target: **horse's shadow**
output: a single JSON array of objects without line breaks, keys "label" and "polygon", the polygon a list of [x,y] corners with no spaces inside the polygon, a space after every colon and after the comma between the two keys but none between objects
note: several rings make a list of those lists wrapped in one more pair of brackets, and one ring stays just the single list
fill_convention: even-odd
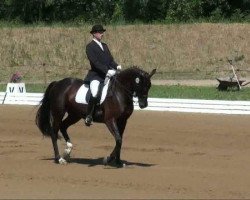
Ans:
[{"label": "horse's shadow", "polygon": [[[71,158],[70,161],[72,163],[74,163],[88,165],[89,167],[93,167],[95,166],[102,165],[103,167],[103,158],[101,157],[99,158]],[[155,165],[156,164],[141,163],[126,161],[123,160],[122,162],[127,166],[133,166],[146,167],[150,167]],[[113,164],[108,165],[111,166],[113,166]]]},{"label": "horse's shadow", "polygon": [[[101,158],[70,158],[69,163],[74,163],[78,164],[87,165],[88,167],[103,166],[104,166],[103,157],[99,157]],[[151,167],[157,165],[155,164],[144,163],[136,162],[132,162],[123,160],[122,162],[128,167],[138,166],[139,167]],[[106,166],[116,167],[114,163],[113,165],[112,163]],[[49,159],[41,159],[44,160],[54,160],[51,158],[47,158]]]}]

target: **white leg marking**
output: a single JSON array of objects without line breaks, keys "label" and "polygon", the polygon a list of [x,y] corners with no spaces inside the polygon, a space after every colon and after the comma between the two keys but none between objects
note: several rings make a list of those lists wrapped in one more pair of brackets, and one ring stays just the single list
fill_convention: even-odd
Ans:
[{"label": "white leg marking", "polygon": [[65,150],[66,155],[67,154],[70,154],[73,147],[73,144],[69,142],[66,143],[67,147]]},{"label": "white leg marking", "polygon": [[72,149],[73,148],[73,144],[69,142],[67,142],[67,147]]},{"label": "white leg marking", "polygon": [[63,158],[61,157],[59,160],[59,164],[67,164],[67,161]]},{"label": "white leg marking", "polygon": [[69,160],[71,151],[72,151],[73,145],[72,143],[68,142],[66,144],[67,148],[64,150],[64,154],[63,157],[67,160]]}]

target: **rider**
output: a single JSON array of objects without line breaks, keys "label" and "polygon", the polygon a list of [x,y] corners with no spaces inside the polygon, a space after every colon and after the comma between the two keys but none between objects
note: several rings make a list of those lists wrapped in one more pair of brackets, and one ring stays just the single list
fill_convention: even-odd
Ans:
[{"label": "rider", "polygon": [[92,122],[93,118],[92,116],[96,105],[98,100],[99,89],[100,83],[103,83],[106,76],[110,77],[114,75],[115,75],[117,69],[121,70],[121,66],[116,63],[113,58],[111,54],[107,45],[107,44],[101,42],[103,36],[106,29],[104,29],[102,25],[94,25],[91,30],[90,33],[92,34],[93,38],[91,42],[86,46],[86,53],[90,63],[91,68],[88,72],[87,76],[85,77],[84,82],[89,83],[90,85],[91,96],[88,105],[87,111],[87,115],[85,121],[86,126],[90,126]]}]

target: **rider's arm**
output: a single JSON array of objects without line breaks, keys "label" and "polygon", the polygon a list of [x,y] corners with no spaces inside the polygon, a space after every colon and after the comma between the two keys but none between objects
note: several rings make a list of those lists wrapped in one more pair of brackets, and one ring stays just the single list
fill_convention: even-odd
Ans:
[{"label": "rider's arm", "polygon": [[108,45],[107,48],[106,48],[110,57],[110,62],[109,67],[111,67],[113,69],[117,70],[117,67],[119,65],[115,62],[113,57],[110,51],[109,50]]}]

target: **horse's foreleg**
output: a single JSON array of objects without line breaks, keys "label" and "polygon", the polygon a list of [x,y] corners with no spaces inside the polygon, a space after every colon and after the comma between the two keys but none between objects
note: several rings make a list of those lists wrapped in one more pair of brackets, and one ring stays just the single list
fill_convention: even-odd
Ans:
[{"label": "horse's foreleg", "polygon": [[[117,124],[119,133],[121,138],[121,142],[122,140],[124,131],[127,123],[127,119],[125,118],[121,118],[117,120]],[[121,147],[120,147],[117,153],[116,160],[117,158],[117,162],[121,161],[120,159]],[[122,146],[122,143],[121,144]],[[124,167],[124,164],[123,165]]]},{"label": "horse's foreleg", "polygon": [[120,158],[120,152],[122,144],[122,142],[116,141],[116,144],[111,154],[109,154],[111,155],[105,158],[104,159],[103,161],[104,165],[107,165],[113,162],[114,160],[115,162],[115,164],[120,167],[123,166],[124,166]]},{"label": "horse's foreleg", "polygon": [[110,153],[110,157],[108,159],[108,163],[113,162],[111,161],[115,160],[115,163],[118,165],[122,165],[122,163],[120,159],[121,148],[122,144],[122,139],[114,139],[116,140],[116,144],[111,154]]},{"label": "horse's foreleg", "polygon": [[114,137],[116,142],[114,149],[110,155],[110,157],[106,158],[108,159],[104,161],[105,163],[103,164],[110,164],[114,159],[117,165],[122,165],[122,163],[120,159],[120,155],[122,143],[122,138],[120,134],[119,129],[115,120],[113,119],[107,122],[106,123],[106,124],[111,133]]}]

